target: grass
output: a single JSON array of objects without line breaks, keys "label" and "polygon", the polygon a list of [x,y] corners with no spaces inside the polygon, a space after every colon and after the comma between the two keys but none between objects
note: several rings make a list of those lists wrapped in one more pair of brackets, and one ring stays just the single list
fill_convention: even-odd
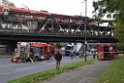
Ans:
[{"label": "grass", "polygon": [[124,54],[118,54],[118,56],[124,56]]},{"label": "grass", "polygon": [[10,83],[39,83],[42,81],[40,80],[45,80],[59,74],[67,71],[72,70],[79,67],[87,64],[91,64],[94,60],[95,59],[89,59],[91,60],[87,60],[87,62],[83,61],[84,60],[76,62],[70,64],[64,65],[66,66],[61,67],[59,71],[56,71],[55,68],[47,70],[33,74],[26,76],[25,76],[21,78],[10,81],[7,82]]},{"label": "grass", "polygon": [[100,77],[98,81],[97,79],[97,83],[124,83],[124,57],[119,58],[115,59],[112,61],[112,63],[107,70],[108,71],[105,71],[101,77]]}]

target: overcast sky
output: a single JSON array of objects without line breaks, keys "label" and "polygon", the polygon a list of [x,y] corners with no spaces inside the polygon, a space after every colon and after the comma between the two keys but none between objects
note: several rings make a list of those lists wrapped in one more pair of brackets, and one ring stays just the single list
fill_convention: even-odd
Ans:
[{"label": "overcast sky", "polygon": [[[30,8],[28,9],[37,10],[47,10],[48,12],[61,14],[72,15],[83,15],[84,17],[85,13],[85,3],[81,3],[85,1],[83,0],[9,0],[9,1],[14,3],[17,7],[24,7],[24,5],[28,7]],[[87,16],[92,17],[92,13],[93,9],[92,4],[93,0],[87,0]]]}]

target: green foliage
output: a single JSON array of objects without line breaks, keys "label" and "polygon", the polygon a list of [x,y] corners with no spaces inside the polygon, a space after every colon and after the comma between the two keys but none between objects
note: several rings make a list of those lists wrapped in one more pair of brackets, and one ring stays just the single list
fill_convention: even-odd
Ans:
[{"label": "green foliage", "polygon": [[7,83],[40,83],[42,79],[43,80],[44,80],[54,76],[63,72],[68,71],[73,69],[87,64],[90,64],[95,60],[93,59],[89,60],[86,61],[88,62],[80,61],[76,62],[69,64],[68,64],[63,67],[61,67],[59,71],[56,71],[55,68],[53,69],[46,70],[42,72],[40,72],[26,76],[15,80],[10,81]]},{"label": "green foliage", "polygon": [[119,50],[123,51],[124,49],[124,43],[117,43],[116,45]]},{"label": "green foliage", "polygon": [[107,17],[111,18],[112,17],[116,19],[116,22],[114,27],[115,29],[114,34],[116,38],[117,38],[119,42],[117,44],[118,49],[124,50],[124,25],[123,27],[124,23],[124,0],[98,0],[93,2],[94,11],[93,12],[96,19],[97,21],[99,19],[100,21],[100,18],[107,14],[108,14]]},{"label": "green foliage", "polygon": [[115,31],[114,32],[115,36],[118,40],[119,42],[116,44],[118,49],[120,50],[124,50],[124,25],[123,27],[124,23],[123,21],[119,21],[115,24],[114,28],[115,26]]},{"label": "green foliage", "polygon": [[4,5],[11,6],[15,7],[14,3],[11,2],[7,0],[2,0],[2,2]]},{"label": "green foliage", "polygon": [[103,75],[98,79],[100,80],[97,80],[97,83],[124,83],[124,64],[121,63],[124,63],[124,57],[121,57],[123,58],[119,58],[114,60],[113,61],[110,66],[107,70],[108,71],[105,71]]},{"label": "green foliage", "polygon": [[[93,4],[94,9],[93,14],[94,12],[97,17],[101,17],[105,15],[106,13],[110,16],[111,17],[115,17],[116,15],[117,18],[122,20],[123,19],[124,21],[123,17],[124,19],[123,13],[124,15],[124,0],[97,0],[99,1],[94,1]],[[109,15],[114,15],[112,16]]]}]

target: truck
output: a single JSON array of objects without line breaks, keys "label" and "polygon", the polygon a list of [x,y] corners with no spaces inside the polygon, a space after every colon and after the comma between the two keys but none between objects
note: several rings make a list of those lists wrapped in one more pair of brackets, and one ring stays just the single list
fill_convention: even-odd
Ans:
[{"label": "truck", "polygon": [[116,54],[114,45],[110,44],[106,44],[108,45],[98,45],[97,50],[98,54],[97,52],[98,55],[97,56],[98,60],[105,60],[108,59],[106,60],[111,59],[111,60],[114,59],[115,54],[115,52]]},{"label": "truck", "polygon": [[30,46],[30,57],[34,59],[36,61],[40,60],[49,59],[51,55],[50,50],[50,45],[46,43],[32,43]]},{"label": "truck", "polygon": [[[22,62],[20,61],[25,62],[26,62],[26,61],[31,59],[31,60],[35,61],[42,60],[47,60],[48,59],[55,53],[55,47],[50,45],[51,44],[36,42],[18,42],[17,47],[15,50],[15,56],[10,60],[13,62]],[[51,48],[52,50],[53,51],[54,48],[54,52],[52,52],[51,53]]]},{"label": "truck", "polygon": [[65,56],[73,55],[77,55],[82,53],[83,51],[83,44],[78,42],[79,43],[73,44],[75,43],[69,44],[68,43],[65,47]]},{"label": "truck", "polygon": [[75,45],[73,44],[68,44],[65,46],[65,50],[64,55],[66,56],[70,56],[71,55]]}]

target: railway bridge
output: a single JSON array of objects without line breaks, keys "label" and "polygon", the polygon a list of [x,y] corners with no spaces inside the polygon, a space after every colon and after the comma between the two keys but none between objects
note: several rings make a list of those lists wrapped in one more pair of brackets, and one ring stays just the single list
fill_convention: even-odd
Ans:
[{"label": "railway bridge", "polygon": [[[15,45],[18,41],[37,42],[80,42],[84,43],[86,37],[87,42],[104,43],[114,43],[117,41],[114,37],[114,32],[113,34],[114,29],[112,26],[112,22],[114,21],[107,21],[103,20],[100,22],[105,22],[109,23],[105,26],[101,25],[93,19],[88,17],[78,16],[73,16],[51,13],[47,11],[38,11],[26,9],[19,8],[1,5],[0,6],[0,42],[3,43],[9,43],[7,44],[11,46],[10,47],[14,47],[14,43]],[[84,26],[86,20],[86,30]],[[11,45],[10,44],[11,42]]]}]

